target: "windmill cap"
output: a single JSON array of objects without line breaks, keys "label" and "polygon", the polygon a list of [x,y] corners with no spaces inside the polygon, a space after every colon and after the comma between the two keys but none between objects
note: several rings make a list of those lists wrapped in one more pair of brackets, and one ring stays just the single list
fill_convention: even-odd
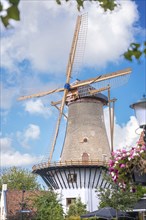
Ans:
[{"label": "windmill cap", "polygon": [[97,93],[99,94],[96,94],[95,98],[97,98],[101,100],[104,104],[107,104],[108,102],[108,97],[101,93]]}]

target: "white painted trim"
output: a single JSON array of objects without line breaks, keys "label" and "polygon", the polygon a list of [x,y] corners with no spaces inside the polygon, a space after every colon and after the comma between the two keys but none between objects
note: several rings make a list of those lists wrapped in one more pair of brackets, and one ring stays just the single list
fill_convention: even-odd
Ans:
[{"label": "white painted trim", "polygon": [[1,197],[0,202],[0,219],[2,220],[6,220],[7,218],[7,211],[6,202],[6,198],[7,184],[3,184],[2,187]]},{"label": "white painted trim", "polygon": [[146,209],[134,209],[131,211],[136,212],[146,212]]}]

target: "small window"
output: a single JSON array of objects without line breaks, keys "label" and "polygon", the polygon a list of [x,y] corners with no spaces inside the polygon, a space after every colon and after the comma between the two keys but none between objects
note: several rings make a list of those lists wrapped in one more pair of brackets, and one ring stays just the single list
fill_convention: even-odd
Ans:
[{"label": "small window", "polygon": [[102,158],[104,162],[105,161],[107,160],[107,154],[102,154]]},{"label": "small window", "polygon": [[68,174],[68,182],[76,182],[77,180],[77,174],[73,173],[74,174]]},{"label": "small window", "polygon": [[83,142],[87,143],[86,142],[89,140],[85,137],[84,137]]},{"label": "small window", "polygon": [[89,156],[85,151],[82,155],[82,161],[87,162],[89,161]]},{"label": "small window", "polygon": [[68,206],[74,203],[76,199],[77,198],[66,198],[66,205]]}]

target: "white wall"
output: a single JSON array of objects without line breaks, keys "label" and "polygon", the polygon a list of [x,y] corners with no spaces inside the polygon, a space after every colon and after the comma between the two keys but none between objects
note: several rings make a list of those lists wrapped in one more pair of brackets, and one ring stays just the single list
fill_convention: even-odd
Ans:
[{"label": "white wall", "polygon": [[6,220],[7,219],[6,216],[7,212],[6,207],[6,198],[7,184],[3,184],[2,187],[1,197],[0,202],[0,220]]},{"label": "white wall", "polygon": [[87,188],[83,188],[79,189],[64,189],[56,190],[56,191],[59,195],[60,200],[61,198],[61,203],[62,203],[65,214],[67,212],[68,208],[66,205],[66,198],[78,198],[80,197],[82,202],[87,205],[87,210],[89,211],[93,211],[97,210],[99,203],[99,199],[97,197],[97,192],[95,192],[95,189]]}]

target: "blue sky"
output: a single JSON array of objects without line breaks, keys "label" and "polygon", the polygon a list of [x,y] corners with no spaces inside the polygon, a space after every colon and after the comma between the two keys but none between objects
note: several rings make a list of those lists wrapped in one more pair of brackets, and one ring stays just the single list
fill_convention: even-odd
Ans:
[{"label": "blue sky", "polygon": [[[46,91],[50,89],[62,87],[65,81],[65,73],[77,16],[79,13],[76,8],[75,2],[67,3],[63,3],[59,6],[53,1],[26,1],[20,1],[21,22],[12,22],[14,28],[10,30],[6,30],[1,23],[1,130],[0,134],[1,144],[1,166],[6,167],[16,165],[29,168],[43,159],[47,158],[55,128],[55,123],[59,114],[56,109],[50,106],[50,101],[56,101],[61,99],[61,94],[55,94],[41,98],[17,102],[19,96]],[[115,133],[114,144],[115,148],[129,147],[135,144],[140,136],[134,132],[138,127],[133,110],[129,108],[129,105],[141,98],[146,91],[146,62],[143,56],[139,63],[135,60],[131,62],[124,60],[122,56],[131,42],[143,42],[146,38],[146,2],[142,0],[136,1],[123,0],[114,12],[109,12],[105,13],[96,4],[87,3],[81,13],[88,12],[88,23],[86,44],[83,63],[78,74],[72,74],[73,82],[77,78],[82,80],[102,74],[124,69],[130,67],[132,68],[132,73],[127,84],[111,90],[111,96],[117,98],[115,109]],[[65,126],[65,121],[63,118],[55,155],[53,159],[57,161],[63,142]],[[109,128],[108,111],[107,108],[104,110],[107,132]],[[66,113],[68,108],[65,108]]]}]

